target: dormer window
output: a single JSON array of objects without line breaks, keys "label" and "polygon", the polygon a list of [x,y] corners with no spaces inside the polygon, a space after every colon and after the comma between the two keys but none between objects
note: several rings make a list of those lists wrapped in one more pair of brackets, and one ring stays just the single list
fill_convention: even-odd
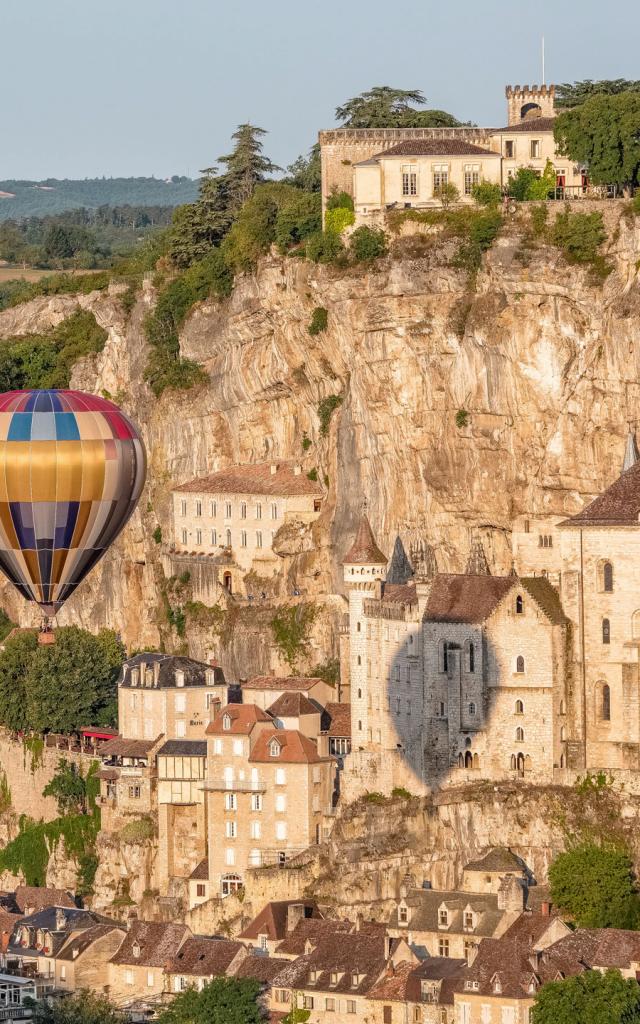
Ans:
[{"label": "dormer window", "polygon": [[311,984],[315,984],[317,982],[318,978],[318,971],[314,969],[310,971],[309,977],[309,981]]},{"label": "dormer window", "polygon": [[537,986],[536,981],[534,977],[532,977],[529,983],[528,990],[529,994],[534,994],[537,990]]},{"label": "dormer window", "polygon": [[281,749],[280,745],[278,741],[274,739],[270,742],[269,747],[269,752],[271,757],[279,757],[280,755]]},{"label": "dormer window", "polygon": [[139,684],[139,668],[135,668],[131,670],[131,686],[137,687]]},{"label": "dormer window", "polygon": [[474,917],[473,912],[465,911],[464,916],[463,922],[463,926],[466,931],[470,931],[474,929]]},{"label": "dormer window", "polygon": [[351,988],[357,988],[360,983],[360,976],[358,972],[353,972],[351,975]]},{"label": "dormer window", "polygon": [[438,923],[439,927],[447,927],[449,923],[448,912],[447,908],[440,908],[438,915]]},{"label": "dormer window", "polygon": [[398,910],[398,920],[399,924],[408,924],[408,908],[405,906],[400,906]]},{"label": "dormer window", "polygon": [[213,669],[207,669],[205,675],[206,685],[211,686],[215,685],[215,674]]},{"label": "dormer window", "polygon": [[132,947],[132,953],[134,958],[138,959],[141,954],[141,948],[138,942],[136,940]]},{"label": "dormer window", "polygon": [[184,687],[185,683],[185,678],[183,670],[175,670],[175,682],[177,687]]},{"label": "dormer window", "polygon": [[492,990],[494,994],[501,994],[502,990],[502,986],[501,983],[500,978],[496,973],[491,980]]},{"label": "dormer window", "polygon": [[330,985],[335,987],[338,983],[338,972],[334,971],[332,971],[330,975]]},{"label": "dormer window", "polygon": [[231,729],[231,716],[227,713],[225,713],[222,720],[223,730],[228,731]]}]

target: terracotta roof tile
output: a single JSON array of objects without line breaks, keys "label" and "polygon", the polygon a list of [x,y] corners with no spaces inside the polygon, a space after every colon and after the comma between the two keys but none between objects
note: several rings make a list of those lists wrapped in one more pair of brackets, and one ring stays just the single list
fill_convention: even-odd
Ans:
[{"label": "terracotta roof tile", "polygon": [[271,469],[272,464],[244,465],[232,466],[206,476],[192,480],[175,488],[178,492],[224,494],[259,494],[279,496],[300,495],[321,496],[323,492],[318,483],[310,480],[304,472],[295,473],[294,469],[295,463],[279,462],[274,474]]},{"label": "terracotta roof tile", "polygon": [[[167,962],[174,958],[184,940],[190,936],[190,931],[185,925],[155,922],[133,921],[120,947],[111,959],[112,964],[137,965],[148,967],[164,967]],[[134,955],[135,946],[139,947],[139,956]]]},{"label": "terracotta roof tile", "polygon": [[209,865],[208,858],[203,858],[189,876],[189,880],[208,880],[209,876]]},{"label": "terracotta roof tile", "polygon": [[567,956],[580,960],[590,967],[601,968],[615,968],[629,970],[632,964],[640,963],[640,932],[616,929],[580,929],[562,938],[547,949],[550,954]]},{"label": "terracotta roof tile", "polygon": [[509,134],[515,132],[519,133],[526,132],[536,133],[545,132],[552,132],[556,121],[556,117],[540,117],[526,120],[501,128],[495,130],[494,134],[503,133]]},{"label": "terracotta roof tile", "polygon": [[602,493],[579,513],[559,524],[560,527],[621,526],[638,526],[640,519],[640,462],[633,465]]},{"label": "terracotta roof tile", "polygon": [[109,924],[97,924],[71,936],[56,954],[56,959],[60,959],[69,961],[74,960],[83,953],[95,942],[111,932],[115,930],[121,932],[123,938],[126,933],[126,929],[115,923]]},{"label": "terracotta roof tile", "polygon": [[474,576],[459,574],[438,574],[434,579],[429,595],[424,617],[425,621],[478,623],[486,620],[517,581],[514,576],[500,577],[482,575]]},{"label": "terracotta roof tile", "polygon": [[295,906],[304,906],[304,915],[300,920],[322,919],[315,901],[288,900],[290,901],[270,901],[240,934],[240,938],[247,940],[257,940],[259,936],[264,934],[272,941],[283,940],[287,934],[289,908]]},{"label": "terracotta roof tile", "polygon": [[[307,991],[315,990],[330,993],[350,993],[362,995],[367,994],[377,982],[386,965],[386,933],[385,928],[365,925],[357,931],[352,924],[347,941],[340,941],[340,934],[335,932],[319,942],[313,952],[301,956],[290,962],[273,980],[276,987],[303,989]],[[335,984],[331,983],[331,972],[338,975]]]},{"label": "terracotta roof tile", "polygon": [[336,943],[342,941],[341,937],[353,931],[354,927],[353,922],[342,920],[313,918],[300,920],[294,929],[275,950],[279,954],[289,956],[299,956],[305,953],[305,948],[308,941],[315,946],[319,945],[322,941],[328,941]]},{"label": "terracotta roof tile", "polygon": [[389,157],[402,156],[455,156],[459,155],[500,157],[500,154],[460,139],[452,138],[443,139],[426,139],[406,140],[376,155],[373,159],[378,160]]},{"label": "terracotta roof tile", "polygon": [[383,587],[382,599],[384,603],[410,605],[417,603],[417,596],[415,584],[410,583],[404,584],[393,584],[385,583]]},{"label": "terracotta roof tile", "polygon": [[132,757],[147,757],[153,746],[157,743],[159,738],[153,740],[131,739],[127,739],[119,736],[111,740],[107,741],[99,748],[99,755],[102,757],[117,756]]},{"label": "terracotta roof tile", "polygon": [[367,515],[362,515],[358,527],[354,541],[343,559],[343,564],[369,564],[386,565],[387,559],[377,545]]},{"label": "terracotta roof tile", "polygon": [[351,737],[351,705],[347,703],[340,703],[328,702],[325,707],[323,718],[323,733],[331,737]]},{"label": "terracotta roof tile", "polygon": [[[311,763],[332,762],[333,758],[322,756],[318,754],[316,743],[297,730],[283,729],[269,729],[262,732],[257,739],[253,747],[249,758],[249,762],[286,763]],[[270,754],[270,745],[273,740],[277,740],[280,746],[280,753],[276,758]]]},{"label": "terracotta roof tile", "polygon": [[184,942],[177,952],[166,963],[165,971],[170,974],[188,975],[200,977],[217,977],[225,975],[230,966],[239,953],[244,951],[245,947],[240,942],[224,939],[207,938],[200,936],[190,936]]},{"label": "terracotta roof tile", "polygon": [[[254,704],[229,704],[219,711],[215,719],[206,728],[205,732],[212,735],[231,734],[250,734],[257,722],[265,722],[272,723],[272,716]],[[225,729],[225,720],[230,720],[230,728]]]},{"label": "terracotta roof tile", "polygon": [[271,957],[254,954],[246,957],[239,966],[238,970],[234,972],[234,977],[254,979],[265,985],[271,985],[274,979],[290,961],[283,958]]},{"label": "terracotta roof tile", "polygon": [[50,907],[76,908],[76,905],[69,893],[62,889],[22,885],[16,887],[14,895],[16,905],[21,914],[32,914]]},{"label": "terracotta roof tile", "polygon": [[290,691],[282,694],[277,699],[268,709],[271,715],[280,717],[318,714],[322,711],[319,706],[313,703],[300,691]]}]

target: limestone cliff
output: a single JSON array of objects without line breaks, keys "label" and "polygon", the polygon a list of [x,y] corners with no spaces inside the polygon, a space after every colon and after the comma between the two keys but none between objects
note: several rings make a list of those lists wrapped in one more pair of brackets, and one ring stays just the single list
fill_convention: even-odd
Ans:
[{"label": "limestone cliff", "polygon": [[[155,298],[148,284],[128,319],[113,288],[109,294],[39,299],[0,314],[0,338],[31,331],[57,322],[78,304],[91,309],[109,336],[103,353],[75,367],[73,384],[110,393],[140,425],[150,454],[149,482],[138,512],[114,550],[69,603],[59,620],[118,627],[131,647],[172,642],[162,607],[159,547],[151,537],[156,524],[170,537],[168,492],[172,484],[231,462],[304,457],[305,468],[328,480],[328,499],[311,538],[287,553],[282,564],[312,601],[341,590],[339,565],[364,495],[369,499],[370,517],[383,550],[390,552],[395,534],[426,534],[434,545],[440,569],[459,570],[465,563],[471,531],[480,531],[493,569],[509,571],[509,525],[518,512],[568,514],[613,479],[621,463],[628,421],[635,421],[639,395],[640,325],[640,224],[617,203],[607,206],[608,258],[616,268],[603,285],[593,285],[586,270],[567,265],[555,248],[539,246],[522,257],[522,227],[517,214],[488,253],[473,288],[465,272],[452,267],[447,245],[400,250],[369,268],[341,270],[274,255],[264,260],[256,273],[239,279],[230,300],[204,303],[194,310],[181,336],[182,353],[203,363],[211,378],[207,386],[154,399],[141,378],[146,355],[141,320]],[[187,623],[187,639],[193,655],[219,649],[223,665],[233,673],[260,670],[274,662],[267,621],[240,614],[222,637],[201,623]],[[342,607],[334,598],[318,621],[313,659],[336,649],[333,613]],[[323,437],[317,404],[328,395],[344,396]],[[9,612],[22,622],[33,621],[32,612],[6,587],[1,596]],[[316,305],[328,309],[328,330],[313,337],[306,330]],[[468,411],[467,425],[456,426],[457,411]],[[313,443],[303,454],[303,434]]]}]

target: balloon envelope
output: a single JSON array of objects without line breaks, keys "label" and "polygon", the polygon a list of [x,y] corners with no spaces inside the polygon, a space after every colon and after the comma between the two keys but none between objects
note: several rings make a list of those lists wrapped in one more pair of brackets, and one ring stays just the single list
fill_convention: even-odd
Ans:
[{"label": "balloon envelope", "polygon": [[33,390],[8,392],[0,395],[0,568],[26,599],[37,602],[46,615],[53,615],[78,586],[127,523],[134,510],[144,484],[146,469],[145,448],[136,428],[114,404],[97,396],[69,390]]}]

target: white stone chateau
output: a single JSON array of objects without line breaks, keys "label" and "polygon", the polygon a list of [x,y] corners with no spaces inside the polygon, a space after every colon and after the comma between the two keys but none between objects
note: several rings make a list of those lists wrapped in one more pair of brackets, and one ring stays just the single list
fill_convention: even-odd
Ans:
[{"label": "white stone chateau", "polygon": [[426,541],[412,546],[408,560],[398,540],[391,564],[378,547],[366,515],[362,516],[354,543],[344,557],[344,577],[349,597],[349,666],[352,714],[352,752],[345,766],[343,793],[353,796],[365,790],[388,792],[396,785],[421,790],[475,778],[495,780],[522,777],[534,783],[569,782],[582,772],[602,770],[623,776],[640,770],[640,588],[637,567],[640,563],[640,464],[634,438],[630,433],[621,476],[602,494],[573,517],[520,518],[513,526],[513,572],[507,576],[491,576],[480,542],[474,541],[465,574],[438,573],[434,551]]}]

